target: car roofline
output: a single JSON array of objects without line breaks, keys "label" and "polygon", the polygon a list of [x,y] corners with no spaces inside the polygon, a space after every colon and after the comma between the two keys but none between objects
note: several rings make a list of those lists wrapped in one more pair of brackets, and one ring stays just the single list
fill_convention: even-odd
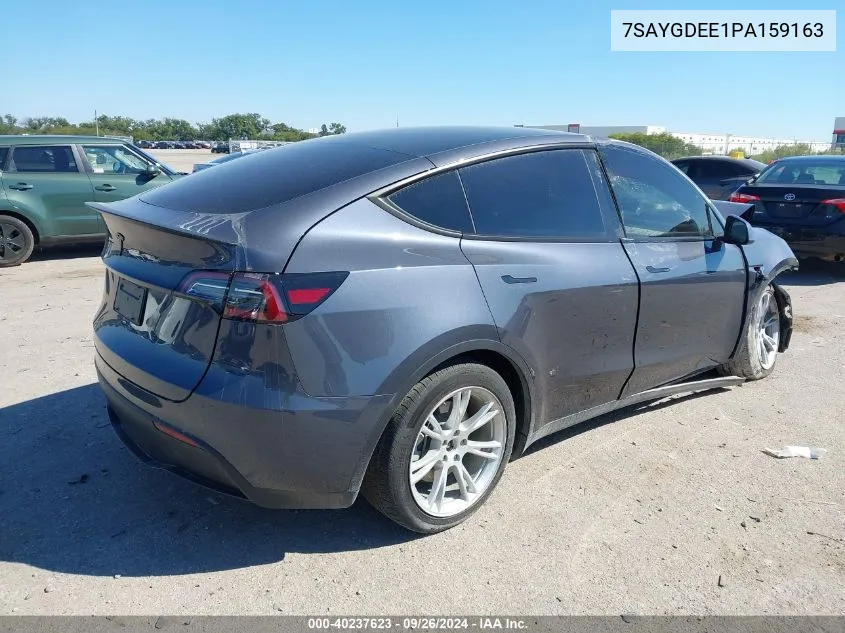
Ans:
[{"label": "car roofline", "polygon": [[105,136],[71,135],[0,135],[0,145],[35,145],[58,144],[101,143],[128,143],[129,141],[121,138]]}]

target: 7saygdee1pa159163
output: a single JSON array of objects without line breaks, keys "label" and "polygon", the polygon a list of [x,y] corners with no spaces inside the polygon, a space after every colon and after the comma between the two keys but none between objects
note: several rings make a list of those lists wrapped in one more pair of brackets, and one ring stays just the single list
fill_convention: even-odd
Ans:
[{"label": "7saygdee1pa159163", "polygon": [[464,521],[491,495],[509,459],[543,436],[617,408],[678,393],[736,384],[771,373],[791,334],[790,300],[773,279],[797,262],[783,240],[717,208],[744,211],[746,206],[710,202],[684,174],[654,154],[624,143],[550,131],[513,128],[410,128],[315,139],[250,155],[122,202],[95,204],[109,230],[104,297],[94,322],[97,369],[115,430],[139,458],[266,507],[335,508],[350,506],[360,492],[382,513],[412,530],[435,533]]}]

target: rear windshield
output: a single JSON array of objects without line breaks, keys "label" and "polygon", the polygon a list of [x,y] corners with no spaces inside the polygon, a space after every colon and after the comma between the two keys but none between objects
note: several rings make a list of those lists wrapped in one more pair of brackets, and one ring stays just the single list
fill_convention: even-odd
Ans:
[{"label": "rear windshield", "polygon": [[815,160],[803,160],[799,161],[786,161],[774,163],[758,177],[755,184],[799,184],[822,185],[845,185],[845,161]]},{"label": "rear windshield", "polygon": [[283,203],[324,188],[414,158],[405,154],[362,146],[346,141],[341,136],[293,143],[277,148],[255,153],[185,177],[165,187],[157,188],[140,196],[144,202],[169,209],[217,214],[240,213]]}]

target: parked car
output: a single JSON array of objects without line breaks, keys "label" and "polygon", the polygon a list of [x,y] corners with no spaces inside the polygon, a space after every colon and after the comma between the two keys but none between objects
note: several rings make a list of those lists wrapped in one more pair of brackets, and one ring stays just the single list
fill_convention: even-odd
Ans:
[{"label": "parked car", "polygon": [[64,243],[97,242],[105,239],[106,227],[100,215],[84,203],[91,201],[106,203],[125,198],[172,181],[180,177],[174,170],[127,142],[103,137],[22,135],[18,136],[0,136],[0,267],[14,266],[26,261],[36,247]]},{"label": "parked car", "polygon": [[751,182],[740,187],[731,197],[731,201],[754,205],[751,212],[745,216],[755,225],[763,227],[785,239],[799,256],[819,258],[837,262],[845,260],[845,156],[819,155],[784,158],[773,162]]},{"label": "parked car", "polygon": [[139,140],[136,144],[136,146],[142,149],[153,149],[155,144],[151,141],[147,140]]},{"label": "parked car", "polygon": [[230,148],[229,143],[227,142],[218,141],[213,144],[211,148],[212,153],[230,153]]},{"label": "parked car", "polygon": [[[630,144],[553,131],[519,128],[402,128],[306,140],[217,167],[122,202],[91,204],[103,214],[111,237],[102,255],[107,275],[102,303],[94,318],[96,365],[113,427],[134,453],[153,464],[267,507],[338,508],[351,505],[360,491],[382,513],[413,531],[435,532],[461,523],[489,497],[510,458],[548,434],[627,405],[766,377],[789,344],[791,328],[790,296],[774,282],[778,274],[798,263],[783,240],[732,215],[725,216],[685,176],[660,157]],[[748,205],[719,204],[734,214]]]},{"label": "parked car", "polygon": [[206,162],[194,164],[193,173],[228,162],[235,159],[254,153],[261,151],[256,149],[257,150],[248,150],[241,152],[235,152],[212,159]]},{"label": "parked car", "polygon": [[678,159],[671,161],[692,180],[696,183],[705,194],[713,200],[728,200],[731,194],[742,185],[765,169],[766,164],[752,159],[740,159],[723,156],[698,156]]}]

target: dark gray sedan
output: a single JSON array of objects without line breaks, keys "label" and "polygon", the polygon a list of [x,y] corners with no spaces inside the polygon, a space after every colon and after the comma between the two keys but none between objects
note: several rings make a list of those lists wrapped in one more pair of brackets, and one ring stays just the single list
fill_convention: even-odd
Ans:
[{"label": "dark gray sedan", "polygon": [[104,298],[94,320],[97,369],[115,431],[137,456],[155,465],[267,507],[336,508],[352,505],[360,491],[382,513],[412,530],[429,533],[455,526],[476,510],[492,492],[508,461],[540,438],[611,410],[676,394],[733,385],[767,376],[789,343],[792,319],[789,297],[774,280],[797,262],[783,240],[740,219],[747,206],[725,204],[726,216],[683,174],[655,154],[628,144],[551,131],[519,128],[414,128],[333,136],[301,142],[230,162],[122,202],[93,204],[108,225]]},{"label": "dark gray sedan", "polygon": [[696,183],[707,196],[713,200],[728,200],[731,194],[765,169],[767,164],[751,159],[740,159],[724,156],[698,156],[678,159],[671,161],[692,180]]}]

